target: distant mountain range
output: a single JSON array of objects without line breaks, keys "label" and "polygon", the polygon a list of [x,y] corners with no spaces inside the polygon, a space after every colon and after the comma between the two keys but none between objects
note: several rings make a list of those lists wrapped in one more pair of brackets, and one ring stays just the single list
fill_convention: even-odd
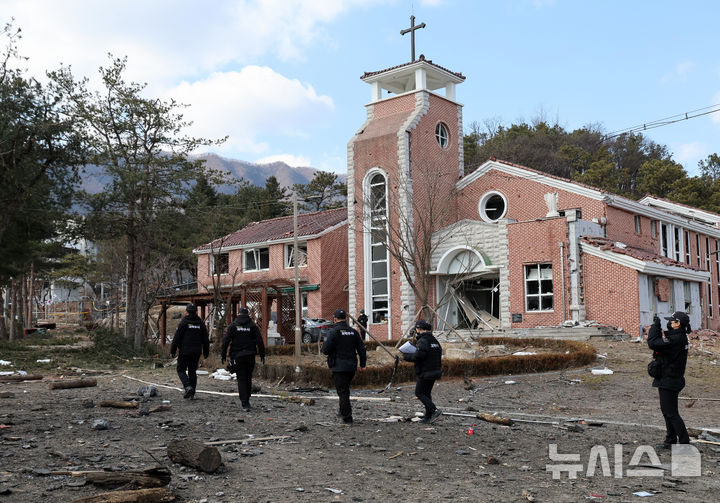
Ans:
[{"label": "distant mountain range", "polygon": [[[295,183],[306,184],[312,179],[318,170],[310,167],[292,167],[281,161],[265,164],[258,164],[244,161],[225,158],[215,154],[210,153],[196,156],[205,160],[208,167],[226,172],[238,179],[242,178],[254,185],[264,186],[267,178],[274,175],[281,186],[291,188]],[[219,187],[220,192],[231,192],[231,186]]]},{"label": "distant mountain range", "polygon": [[[275,176],[281,186],[291,188],[295,183],[306,184],[312,179],[318,170],[311,167],[292,167],[281,161],[265,164],[259,164],[238,160],[225,158],[216,154],[209,153],[196,156],[196,158],[205,159],[207,167],[226,172],[236,179],[242,178],[257,186],[265,186],[266,179],[270,176]],[[99,193],[109,181],[104,179],[97,166],[90,165],[85,167],[85,173],[82,184],[82,188],[91,193]],[[231,185],[218,187],[219,192],[228,193],[235,192]],[[339,175],[338,180],[346,181],[346,175]]]}]

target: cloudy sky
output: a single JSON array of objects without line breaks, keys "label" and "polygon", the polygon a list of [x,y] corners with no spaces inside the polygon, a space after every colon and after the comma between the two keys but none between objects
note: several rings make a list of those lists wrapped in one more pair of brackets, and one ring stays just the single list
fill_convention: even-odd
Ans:
[{"label": "cloudy sky", "polygon": [[[346,143],[363,121],[371,88],[358,78],[366,71],[379,70],[410,61],[410,39],[398,32],[409,26],[410,13],[428,26],[416,33],[416,53],[468,78],[457,90],[467,129],[472,122],[494,121],[509,124],[542,116],[570,130],[593,122],[610,132],[709,107],[720,108],[720,55],[717,22],[720,17],[720,2],[693,0],[587,0],[206,0],[0,0],[0,23],[14,18],[23,35],[19,51],[29,58],[28,69],[36,74],[70,64],[75,75],[97,79],[97,68],[108,63],[108,53],[128,57],[128,78],[146,83],[149,96],[173,97],[191,106],[186,115],[195,122],[190,134],[209,138],[230,137],[215,153],[255,163],[281,159],[292,165],[346,172]],[[720,116],[720,112],[646,131],[651,140],[666,145],[691,175],[697,173],[697,161],[720,151]]]}]

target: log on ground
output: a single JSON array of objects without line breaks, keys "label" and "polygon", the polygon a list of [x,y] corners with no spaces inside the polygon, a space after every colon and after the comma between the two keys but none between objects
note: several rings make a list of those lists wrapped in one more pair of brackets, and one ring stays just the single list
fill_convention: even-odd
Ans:
[{"label": "log on ground", "polygon": [[30,374],[28,375],[14,375],[0,376],[0,382],[15,382],[31,380],[42,380],[44,376],[40,375]]},{"label": "log on ground", "polygon": [[221,457],[217,448],[205,445],[204,443],[192,440],[171,440],[167,446],[167,456],[174,462],[195,468],[208,473],[212,473],[216,471],[221,463]]},{"label": "log on ground", "polygon": [[60,471],[52,472],[53,475],[69,475],[75,477],[85,477],[86,482],[96,485],[104,486],[126,484],[132,484],[140,488],[157,487],[162,487],[168,485],[171,480],[171,473],[169,469],[163,466],[156,466],[143,470],[111,471]]},{"label": "log on ground", "polygon": [[496,416],[488,413],[479,412],[476,417],[479,419],[489,422],[497,424],[506,425],[511,425],[512,423],[511,418],[504,417],[500,416]]},{"label": "log on ground", "polygon": [[57,381],[50,383],[49,389],[66,389],[88,387],[93,387],[97,385],[97,380],[93,378],[82,378],[77,380]]},{"label": "log on ground", "polygon": [[121,408],[134,409],[138,408],[138,402],[130,401],[102,401],[97,405],[100,407]]},{"label": "log on ground", "polygon": [[70,503],[157,503],[174,501],[175,497],[167,487],[155,488],[107,492],[74,500]]}]

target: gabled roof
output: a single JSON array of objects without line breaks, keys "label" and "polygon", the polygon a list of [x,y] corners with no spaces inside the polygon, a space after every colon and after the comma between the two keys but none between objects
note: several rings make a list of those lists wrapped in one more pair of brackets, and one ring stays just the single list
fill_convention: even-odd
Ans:
[{"label": "gabled roof", "polygon": [[706,281],[709,277],[710,273],[694,266],[665,257],[651,251],[631,246],[603,237],[582,236],[580,240],[581,244],[581,251],[639,271],[648,274],[663,276],[671,276],[675,278],[696,281]]},{"label": "gabled roof", "polygon": [[[245,227],[226,236],[200,246],[195,249],[193,253],[210,253],[213,249],[217,250],[222,244],[223,251],[247,247],[251,245],[293,240],[293,216],[287,216],[256,222],[252,222]],[[333,229],[347,222],[348,208],[339,208],[320,212],[308,213],[298,215],[298,237],[304,240],[316,238],[328,231]]]},{"label": "gabled roof", "polygon": [[587,185],[510,162],[499,160],[493,157],[472,172],[460,179],[456,184],[456,189],[461,190],[491,170],[497,170],[515,176],[547,185],[551,187],[600,201],[610,206],[657,220],[683,227],[687,229],[720,239],[720,230],[706,221],[691,218],[684,214],[680,214],[646,204]]},{"label": "gabled roof", "polygon": [[649,194],[642,198],[639,202],[651,207],[656,207],[672,213],[711,224],[716,225],[720,222],[720,215],[716,213],[700,209],[690,206],[654,196]]},{"label": "gabled roof", "polygon": [[371,72],[365,72],[360,78],[363,80],[388,72],[399,69],[422,62],[426,63],[437,69],[447,73],[455,77],[462,82],[467,78],[459,72],[453,72],[450,70],[434,63],[430,60],[426,60],[424,55],[420,54],[418,60],[398,65],[382,70]]}]

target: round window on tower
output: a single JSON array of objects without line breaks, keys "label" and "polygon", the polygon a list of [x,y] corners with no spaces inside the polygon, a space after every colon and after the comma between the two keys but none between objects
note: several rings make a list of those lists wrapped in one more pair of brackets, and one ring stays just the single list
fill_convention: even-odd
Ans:
[{"label": "round window on tower", "polygon": [[442,148],[446,148],[449,143],[449,132],[448,128],[445,123],[439,122],[436,127],[435,132],[436,139],[438,143]]},{"label": "round window on tower", "polygon": [[505,216],[507,211],[507,201],[503,194],[494,190],[483,195],[478,206],[480,216],[484,221],[492,223],[496,222]]}]

